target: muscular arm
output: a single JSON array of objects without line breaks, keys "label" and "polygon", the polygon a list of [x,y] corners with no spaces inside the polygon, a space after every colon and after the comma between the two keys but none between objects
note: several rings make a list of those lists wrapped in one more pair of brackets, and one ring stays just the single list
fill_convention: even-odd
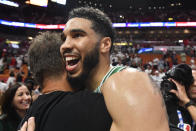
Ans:
[{"label": "muscular arm", "polygon": [[147,74],[140,72],[130,72],[125,70],[115,74],[110,77],[105,83],[102,89],[102,92],[109,112],[112,117],[113,121],[112,128],[111,126],[111,131],[168,131],[169,129],[166,111],[163,100],[158,88],[153,87],[152,83]]}]

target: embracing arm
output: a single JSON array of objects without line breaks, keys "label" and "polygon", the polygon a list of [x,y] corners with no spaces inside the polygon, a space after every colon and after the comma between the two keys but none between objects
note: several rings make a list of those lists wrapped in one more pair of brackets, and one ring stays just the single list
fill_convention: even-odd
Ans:
[{"label": "embracing arm", "polygon": [[28,120],[28,122],[26,121],[23,125],[19,131],[35,131],[35,118],[34,117],[30,117]]},{"label": "embracing arm", "polygon": [[165,106],[162,97],[158,88],[154,87],[148,75],[142,72],[130,72],[125,70],[125,71],[120,72],[113,75],[106,81],[102,89],[102,93],[103,93],[107,108],[113,120],[113,125],[112,123],[111,131],[169,131],[167,116]]}]

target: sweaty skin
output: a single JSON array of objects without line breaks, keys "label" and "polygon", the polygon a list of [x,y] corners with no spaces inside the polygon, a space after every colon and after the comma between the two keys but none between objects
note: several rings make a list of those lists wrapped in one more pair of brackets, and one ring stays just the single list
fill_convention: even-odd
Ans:
[{"label": "sweaty skin", "polygon": [[112,116],[113,122],[111,129],[111,131],[169,131],[168,121],[167,118],[165,106],[162,97],[158,88],[153,86],[150,79],[149,79],[148,75],[142,72],[129,72],[128,70],[124,70],[121,72],[119,72],[113,75],[107,80],[103,86],[102,90],[108,110]]}]

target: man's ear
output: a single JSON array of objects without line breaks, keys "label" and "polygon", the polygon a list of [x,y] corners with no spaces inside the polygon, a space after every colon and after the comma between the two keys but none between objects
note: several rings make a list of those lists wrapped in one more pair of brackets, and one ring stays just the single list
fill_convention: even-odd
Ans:
[{"label": "man's ear", "polygon": [[101,40],[100,45],[100,52],[103,53],[109,52],[111,47],[112,42],[110,37],[105,37]]}]

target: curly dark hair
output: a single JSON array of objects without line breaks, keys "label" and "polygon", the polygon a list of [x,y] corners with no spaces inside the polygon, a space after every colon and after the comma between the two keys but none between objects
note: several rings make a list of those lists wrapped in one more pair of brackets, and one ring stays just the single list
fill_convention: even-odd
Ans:
[{"label": "curly dark hair", "polygon": [[[76,8],[71,11],[70,12],[68,16],[68,20],[70,20],[70,19],[78,17],[79,18],[84,18],[90,20],[92,22],[92,26],[91,28],[97,33],[103,37],[110,37],[113,44],[115,35],[115,30],[112,26],[112,23],[110,19],[105,13],[98,9],[90,7],[78,7],[80,8]],[[112,50],[113,45],[112,43],[110,51]]]},{"label": "curly dark hair", "polygon": [[30,68],[30,70],[33,74],[34,78],[41,88],[43,88],[43,82],[45,78],[53,77],[57,79],[62,75],[64,74],[65,70],[64,62],[63,61],[60,52],[60,47],[62,43],[60,36],[60,34],[55,32],[51,32],[47,31],[48,32],[43,32],[38,35],[34,38],[30,47],[28,51],[28,60]]}]

